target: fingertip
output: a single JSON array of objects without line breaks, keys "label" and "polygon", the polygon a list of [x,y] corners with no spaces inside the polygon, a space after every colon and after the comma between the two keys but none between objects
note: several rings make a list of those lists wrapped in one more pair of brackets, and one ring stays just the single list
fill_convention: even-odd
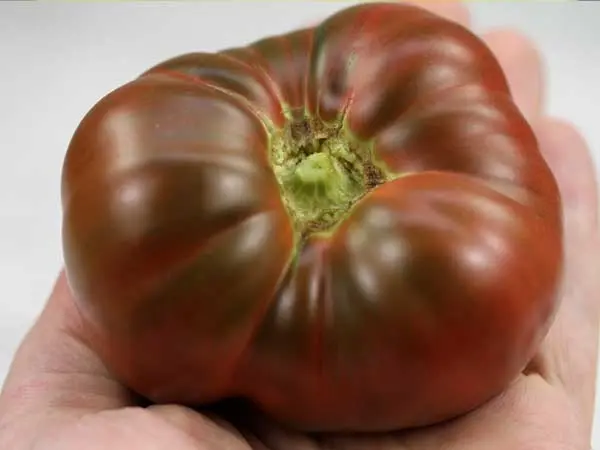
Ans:
[{"label": "fingertip", "polygon": [[417,6],[434,13],[439,16],[457,23],[465,27],[469,27],[471,23],[471,17],[470,12],[466,5],[462,1],[444,0],[405,0],[400,3]]},{"label": "fingertip", "polygon": [[[469,27],[471,23],[471,16],[470,11],[462,1],[450,0],[397,0],[392,2],[401,5],[415,6],[426,10],[446,19],[457,23],[465,27]],[[326,14],[325,17],[319,16],[309,19],[311,20],[304,21],[302,25],[308,28],[318,26],[327,16]],[[368,0],[362,3],[377,3],[379,0]],[[343,6],[338,9],[342,11],[345,7]]]},{"label": "fingertip", "polygon": [[597,169],[590,150],[583,135],[579,132],[575,125],[563,119],[555,118],[545,118],[536,123],[534,127],[542,153],[555,176],[562,196],[566,220],[583,232],[597,231],[598,225],[598,192]]},{"label": "fingertip", "polygon": [[524,116],[529,119],[535,119],[541,115],[544,107],[544,96],[545,80],[543,75],[544,61],[541,54],[532,38],[520,31],[507,28],[499,28],[483,34],[483,40],[495,56],[504,71],[514,100]]}]

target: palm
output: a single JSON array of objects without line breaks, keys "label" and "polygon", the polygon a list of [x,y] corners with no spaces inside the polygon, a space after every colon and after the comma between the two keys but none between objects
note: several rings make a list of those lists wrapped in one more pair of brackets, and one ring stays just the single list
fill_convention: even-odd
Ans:
[{"label": "palm", "polygon": [[226,424],[219,424],[186,408],[174,406],[146,409],[136,407],[112,410],[68,417],[59,424],[55,423],[51,430],[43,431],[33,438],[36,448],[51,450],[139,449],[218,450],[318,450],[322,448],[330,450],[421,450],[445,448],[451,450],[526,448],[538,448],[546,450],[559,450],[573,447],[573,443],[586,434],[579,430],[575,411],[569,397],[536,375],[523,376],[506,393],[477,411],[453,422],[413,432],[375,436],[347,436],[316,438],[287,431],[273,424],[266,423],[239,432]]},{"label": "palm", "polygon": [[[600,266],[600,236],[597,229],[596,192],[592,166],[584,142],[570,126],[543,117],[540,110],[541,84],[540,64],[535,52],[525,40],[510,32],[495,32],[484,37],[504,68],[516,102],[534,126],[541,148],[558,179],[565,206],[567,269],[562,303],[555,321],[539,353],[526,370],[504,393],[475,411],[446,423],[416,430],[372,436],[311,436],[290,431],[266,420],[256,419],[237,428],[219,419],[212,420],[184,407],[168,406],[136,407],[129,393],[113,379],[95,355],[80,341],[82,327],[63,276],[59,281],[42,315],[20,348],[0,399],[0,448],[59,450],[127,449],[230,450],[403,450],[538,449],[551,450],[588,448],[593,404],[600,281],[591,272]],[[468,22],[465,9],[455,4],[444,3],[433,6],[438,12],[464,24]]]},{"label": "palm", "polygon": [[311,439],[306,436],[296,435],[284,431],[279,428],[266,426],[261,429],[261,439],[269,449],[276,450],[282,449],[297,450],[319,449],[336,450],[431,450],[443,448],[449,450],[476,450],[484,448],[488,450],[528,449],[560,450],[568,448],[585,448],[585,444],[582,440],[583,433],[576,420],[576,412],[572,407],[572,401],[560,390],[553,387],[537,375],[523,376],[508,391],[482,408],[468,415],[445,424],[414,431],[374,436],[350,436],[328,437],[324,439]]}]

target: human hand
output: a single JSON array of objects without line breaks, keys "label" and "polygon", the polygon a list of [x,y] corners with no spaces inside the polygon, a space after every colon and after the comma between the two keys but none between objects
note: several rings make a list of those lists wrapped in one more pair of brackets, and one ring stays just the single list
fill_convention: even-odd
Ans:
[{"label": "human hand", "polygon": [[[569,124],[543,116],[541,94],[543,90],[540,61],[532,45],[515,33],[503,31],[488,34],[484,38],[503,66],[516,101],[535,129],[543,152],[557,178],[564,201],[567,265],[565,294],[554,324],[538,354],[523,374],[501,395],[472,413],[446,423],[418,430],[373,436],[310,436],[286,430],[262,418],[252,418],[240,429],[217,417],[202,415],[187,408],[171,405],[141,407],[134,396],[113,378],[98,358],[83,342],[84,323],[78,314],[64,276],[60,276],[44,310],[17,353],[0,399],[0,448],[14,450],[28,449],[39,450],[151,449],[206,450],[236,449],[307,450],[328,449],[367,450],[486,449],[538,449],[551,450],[588,448],[593,410],[600,282],[593,272],[600,264],[600,234],[598,230],[596,187],[592,163],[584,141]],[[427,7],[467,26],[467,12],[462,6],[444,3]]]}]

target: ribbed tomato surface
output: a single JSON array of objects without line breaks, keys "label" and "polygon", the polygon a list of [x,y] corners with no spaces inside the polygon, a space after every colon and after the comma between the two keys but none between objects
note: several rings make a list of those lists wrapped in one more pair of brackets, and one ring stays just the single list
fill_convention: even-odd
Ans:
[{"label": "ribbed tomato surface", "polygon": [[526,365],[547,331],[556,307],[562,268],[561,206],[555,180],[539,151],[533,131],[514,104],[501,68],[485,45],[468,30],[419,8],[397,4],[362,4],[337,13],[319,25],[216,53],[186,54],[161,63],[99,101],[83,119],[70,144],[63,171],[64,253],[69,282],[89,326],[89,343],[126,385],[153,401],[202,404],[231,396],[245,397],[276,419],[303,430],[379,431],[428,424],[467,412],[502,391]]}]

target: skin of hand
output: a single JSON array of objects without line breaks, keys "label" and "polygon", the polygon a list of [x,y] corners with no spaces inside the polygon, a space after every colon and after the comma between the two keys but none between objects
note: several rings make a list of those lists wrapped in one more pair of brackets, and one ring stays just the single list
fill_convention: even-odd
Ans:
[{"label": "skin of hand", "polygon": [[[98,358],[83,342],[83,323],[75,307],[64,274],[60,275],[46,306],[18,350],[0,396],[0,448],[14,450],[137,450],[280,450],[547,450],[589,450],[593,415],[600,302],[600,233],[598,227],[598,191],[592,159],[584,141],[571,124],[543,115],[543,86],[541,58],[528,39],[511,30],[495,30],[483,37],[504,68],[516,102],[534,127],[542,150],[557,178],[563,198],[566,235],[566,281],[564,297],[554,323],[539,352],[528,367],[505,392],[471,413],[445,423],[416,430],[377,435],[309,436],[287,430],[263,418],[250,418],[251,425],[242,431],[218,416],[206,415],[175,405],[140,407],[130,393],[113,378]],[[469,24],[467,8],[455,2],[424,5],[439,14],[465,25]]]}]

